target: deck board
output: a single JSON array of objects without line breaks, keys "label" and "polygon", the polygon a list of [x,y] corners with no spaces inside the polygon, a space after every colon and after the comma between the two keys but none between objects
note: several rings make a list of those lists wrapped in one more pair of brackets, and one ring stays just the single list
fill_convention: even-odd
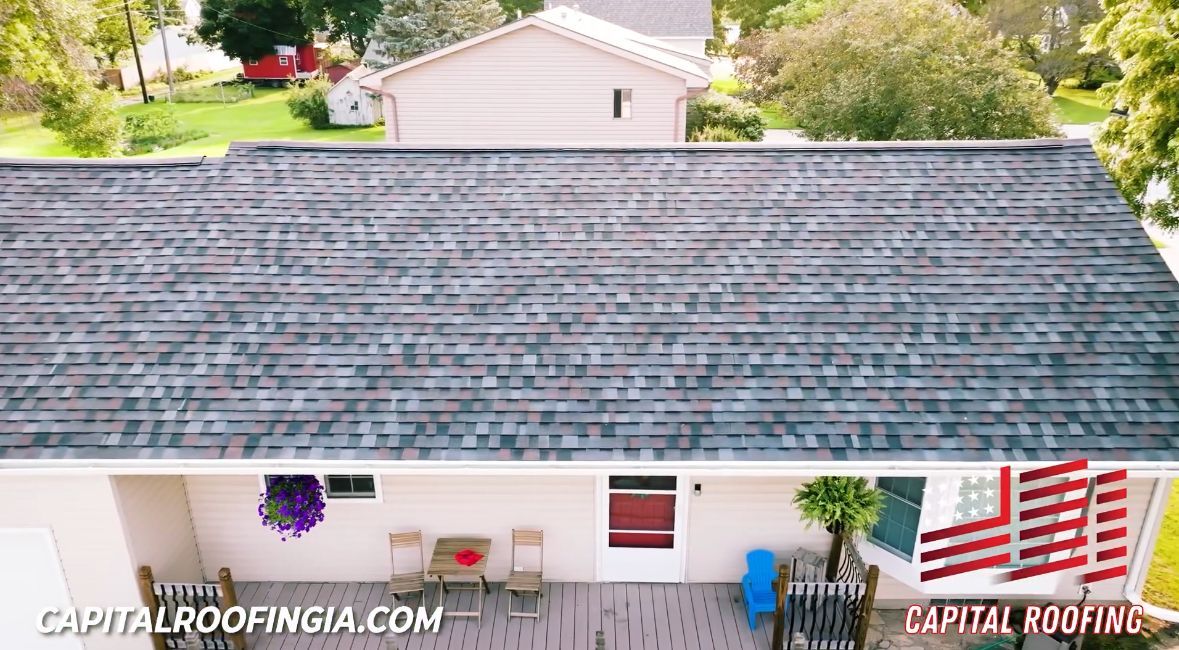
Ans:
[{"label": "deck board", "polygon": [[[427,632],[382,635],[367,633],[351,635],[268,634],[259,631],[248,636],[250,650],[596,650],[596,632],[602,630],[607,650],[768,650],[771,620],[768,615],[759,616],[758,630],[750,632],[738,585],[709,584],[563,583],[547,582],[542,586],[541,619],[507,618],[508,598],[501,584],[491,584],[492,593],[485,597],[482,620],[444,617],[439,634]],[[353,607],[357,625],[365,623],[368,612],[379,605],[390,607],[398,605],[420,606],[416,595],[395,603],[383,583],[238,583],[238,601],[244,606]],[[468,592],[450,592],[446,606],[463,609],[473,605],[476,594]],[[427,609],[436,606],[436,583],[428,583],[423,601]]]}]

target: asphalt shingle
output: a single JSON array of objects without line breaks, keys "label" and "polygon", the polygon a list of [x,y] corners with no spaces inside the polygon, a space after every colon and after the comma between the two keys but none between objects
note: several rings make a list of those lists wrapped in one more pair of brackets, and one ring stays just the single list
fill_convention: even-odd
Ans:
[{"label": "asphalt shingle", "polygon": [[222,162],[164,164],[0,164],[0,458],[259,458],[555,460],[1047,460],[1080,455],[1111,460],[1179,459],[1179,287],[1084,142],[940,145],[472,150],[283,144],[236,144]]},{"label": "asphalt shingle", "polygon": [[654,38],[679,37],[709,38],[713,36],[712,9],[710,0],[545,0],[544,9],[550,9],[561,6],[568,6],[595,17]]}]

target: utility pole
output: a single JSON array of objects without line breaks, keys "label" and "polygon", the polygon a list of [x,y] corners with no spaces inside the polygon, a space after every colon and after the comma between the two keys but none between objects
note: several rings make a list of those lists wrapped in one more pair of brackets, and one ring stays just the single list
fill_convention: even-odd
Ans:
[{"label": "utility pole", "polygon": [[140,58],[137,42],[137,37],[134,29],[129,2],[128,0],[123,0],[127,25],[136,65],[144,104],[150,103]]},{"label": "utility pole", "polygon": [[168,102],[172,103],[174,90],[172,68],[171,66],[165,26],[164,14],[162,4],[162,0],[155,0],[159,32],[163,49],[168,87]]}]

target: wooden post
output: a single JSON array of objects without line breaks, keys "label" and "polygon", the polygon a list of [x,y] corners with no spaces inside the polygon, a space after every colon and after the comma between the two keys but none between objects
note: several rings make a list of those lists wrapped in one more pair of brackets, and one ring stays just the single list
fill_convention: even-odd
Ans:
[{"label": "wooden post", "polygon": [[[153,623],[157,620],[158,612],[158,603],[154,591],[154,577],[150,566],[144,565],[139,568],[138,575],[138,582],[141,599],[149,611],[150,616]],[[154,650],[165,650],[165,640],[162,634],[156,633],[151,633],[151,639]]]},{"label": "wooden post", "polygon": [[[222,599],[221,608],[223,613],[229,609],[238,605],[237,597],[231,573],[229,568],[221,568],[218,573],[218,577],[222,592]],[[228,635],[234,646],[235,650],[247,650],[244,631],[240,631]]]},{"label": "wooden post", "polygon": [[861,607],[861,616],[855,639],[855,650],[865,650],[870,623],[874,605],[874,598],[879,576],[879,569],[877,565],[871,565],[868,569],[864,596]]},{"label": "wooden post", "polygon": [[786,600],[789,584],[789,566],[786,562],[779,565],[779,573],[775,583],[776,601],[774,616],[773,636],[771,650],[782,650],[785,631],[785,616]]}]

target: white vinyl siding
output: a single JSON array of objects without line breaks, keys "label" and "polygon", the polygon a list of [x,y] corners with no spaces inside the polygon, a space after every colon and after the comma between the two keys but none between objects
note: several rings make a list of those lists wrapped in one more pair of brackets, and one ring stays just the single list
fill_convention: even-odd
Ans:
[{"label": "white vinyl siding", "polygon": [[[682,140],[685,105],[686,82],[678,77],[536,27],[527,27],[390,76],[383,81],[382,89],[396,97],[385,101],[387,139],[412,142],[511,143],[663,143]],[[609,102],[614,88],[642,89],[634,94],[631,119],[615,119]]]},{"label": "white vinyl siding", "polygon": [[117,476],[113,479],[135,567],[146,565],[151,566],[156,580],[163,582],[201,582],[206,578],[215,579],[218,567],[214,567],[208,576],[203,576],[185,494],[183,476]]},{"label": "white vinyl siding", "polygon": [[[6,527],[50,528],[56,544],[71,600],[77,607],[108,607],[141,605],[141,601],[135,579],[136,575],[110,477],[104,475],[41,476],[18,475],[0,477],[0,493],[10,496],[0,502],[0,521]],[[87,650],[151,650],[151,641],[146,635],[106,635],[98,633],[85,635],[83,642]]]},{"label": "white vinyl siding", "polygon": [[687,552],[687,581],[692,582],[738,582],[745,571],[745,552],[760,548],[771,550],[782,561],[801,547],[819,553],[825,557],[830,547],[831,536],[819,526],[806,529],[800,520],[798,511],[791,502],[795,492],[806,479],[799,477],[697,477],[688,479],[690,489],[699,482],[702,494],[689,496]]},{"label": "white vinyl siding", "polygon": [[277,534],[263,527],[257,514],[259,476],[187,476],[188,493],[201,556],[206,567],[230,567],[237,580],[308,581],[381,581],[389,578],[388,532],[423,531],[427,559],[437,537],[449,535],[487,536],[493,539],[487,578],[502,581],[509,571],[512,528],[545,530],[545,580],[588,581],[594,580],[595,536],[595,485],[593,477],[472,476],[381,476],[383,501],[352,499],[327,501],[325,521],[300,538],[282,542]]}]

